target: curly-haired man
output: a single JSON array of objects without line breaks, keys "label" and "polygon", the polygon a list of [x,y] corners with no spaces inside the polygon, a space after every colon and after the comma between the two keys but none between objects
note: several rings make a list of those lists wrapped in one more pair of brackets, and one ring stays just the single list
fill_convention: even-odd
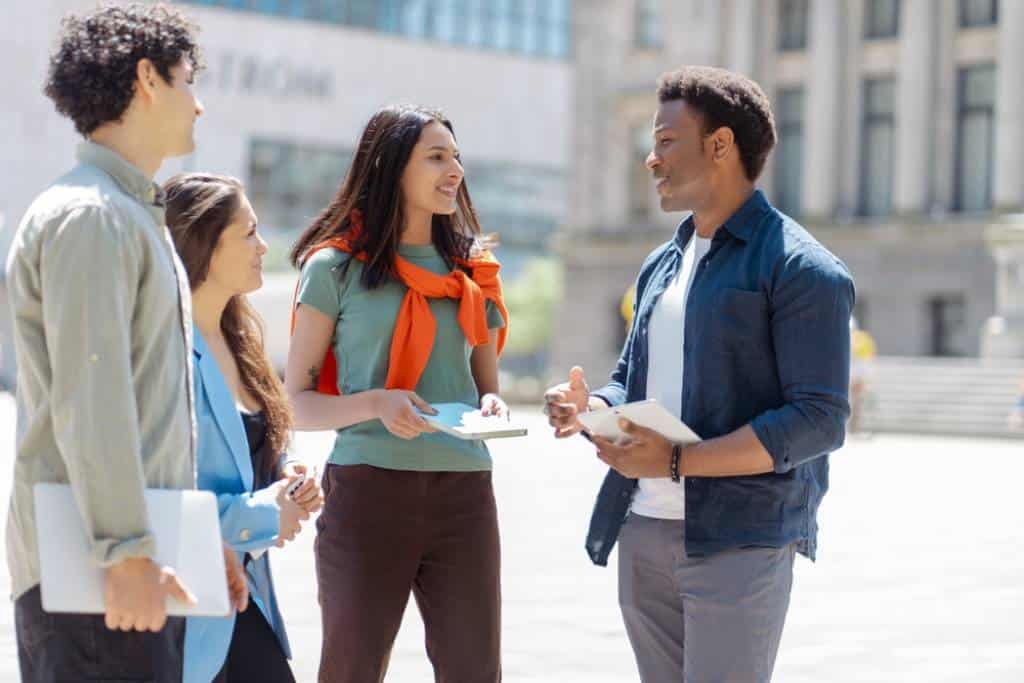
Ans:
[{"label": "curly-haired man", "polygon": [[647,159],[664,211],[691,211],[672,239],[648,256],[637,279],[633,323],[611,383],[590,393],[581,368],[573,368],[568,382],[548,390],[546,410],[559,438],[580,432],[579,412],[653,397],[705,439],[693,444],[674,444],[658,433],[624,421],[625,441],[614,442],[592,435],[600,459],[611,467],[597,500],[586,545],[594,563],[604,565],[614,544],[619,541],[619,603],[643,681],[769,681],[789,602],[795,552],[815,557],[817,510],[828,484],[828,454],[841,446],[848,414],[849,324],[855,289],[845,266],[790,218],[775,210],[754,186],[775,143],[775,126],[767,97],[754,81],[718,68],[688,67],[661,77],[653,129],[653,149]]},{"label": "curly-haired man", "polygon": [[[25,681],[86,680],[181,681],[183,619],[166,617],[166,597],[188,602],[194,599],[170,570],[152,561],[155,546],[143,496],[144,488],[182,489],[195,487],[191,384],[191,320],[188,281],[165,227],[162,192],[152,179],[164,159],[193,151],[193,126],[203,110],[191,87],[202,64],[192,25],[177,11],[160,4],[109,6],[64,20],[58,46],[51,57],[45,93],[86,139],[77,150],[78,164],[35,199],[20,225],[7,264],[18,372],[17,452],[7,534],[21,675]],[[72,489],[96,565],[105,569],[105,616],[43,612],[39,589],[39,566],[32,487],[38,481],[68,482]],[[238,604],[243,601],[244,577],[229,574]]]}]

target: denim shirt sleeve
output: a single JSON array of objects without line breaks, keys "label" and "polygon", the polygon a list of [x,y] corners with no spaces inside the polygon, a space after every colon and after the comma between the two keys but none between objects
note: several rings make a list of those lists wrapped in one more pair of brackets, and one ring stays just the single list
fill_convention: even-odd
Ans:
[{"label": "denim shirt sleeve", "polygon": [[771,327],[778,373],[783,391],[784,405],[765,412],[752,419],[751,427],[773,459],[775,472],[784,473],[805,462],[838,449],[845,440],[845,425],[850,413],[848,398],[850,351],[849,322],[855,296],[852,279],[843,265],[823,250],[807,245],[805,249],[790,255],[775,275],[771,291]]}]

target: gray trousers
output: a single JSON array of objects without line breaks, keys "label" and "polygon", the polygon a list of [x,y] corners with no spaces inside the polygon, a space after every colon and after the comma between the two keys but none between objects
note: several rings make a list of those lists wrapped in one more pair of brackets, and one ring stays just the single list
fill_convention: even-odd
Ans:
[{"label": "gray trousers", "polygon": [[796,544],[781,548],[755,548],[726,551],[707,557],[687,557],[684,551],[682,521],[662,520],[630,514],[619,536],[619,601],[628,635],[643,683],[766,683],[770,681],[789,603]]}]

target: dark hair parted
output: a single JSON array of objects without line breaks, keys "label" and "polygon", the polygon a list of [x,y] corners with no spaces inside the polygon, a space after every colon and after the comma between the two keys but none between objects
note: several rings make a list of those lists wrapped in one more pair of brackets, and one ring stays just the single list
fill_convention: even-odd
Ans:
[{"label": "dark hair parted", "polygon": [[[345,237],[351,240],[354,254],[365,256],[361,279],[364,286],[373,289],[395,275],[394,265],[405,221],[400,181],[414,148],[426,126],[437,121],[454,134],[453,125],[441,112],[427,108],[410,106],[388,106],[373,115],[362,133],[352,162],[335,198],[302,234],[292,249],[290,262],[300,269],[310,248],[330,238]],[[480,232],[480,226],[464,179],[458,189],[455,214],[449,215],[434,214],[432,222],[432,243],[450,268],[456,268],[456,259],[468,258]],[[362,214],[362,230],[353,230],[352,212],[357,209]],[[345,277],[349,260],[339,273],[339,278]]]},{"label": "dark hair parted", "polygon": [[[212,258],[222,233],[231,223],[240,208],[244,188],[241,182],[231,177],[211,174],[190,173],[174,176],[164,186],[166,197],[166,220],[176,248],[188,274],[190,288],[194,290],[207,278]],[[262,321],[244,295],[235,295],[228,303],[221,317],[221,330],[238,366],[240,380],[247,391],[258,401],[266,417],[268,450],[263,459],[262,481],[274,481],[277,456],[287,449],[293,421],[290,405],[283,386],[265,353]]]},{"label": "dark hair parted", "polygon": [[149,59],[166,83],[171,83],[170,69],[185,59],[197,73],[203,68],[202,56],[195,39],[196,27],[178,10],[165,4],[133,4],[104,6],[86,15],[69,14],[63,19],[57,47],[51,56],[44,92],[54,102],[59,113],[71,119],[79,133],[87,136],[104,123],[120,120],[134,96],[137,66],[142,59]]},{"label": "dark hair parted", "polygon": [[762,172],[768,156],[777,141],[774,118],[768,98],[757,83],[739,74],[720,68],[697,66],[688,66],[662,75],[658,83],[658,97],[660,102],[682,100],[699,112],[703,119],[703,132],[706,136],[723,126],[732,130],[746,176],[751,181],[755,181]]}]

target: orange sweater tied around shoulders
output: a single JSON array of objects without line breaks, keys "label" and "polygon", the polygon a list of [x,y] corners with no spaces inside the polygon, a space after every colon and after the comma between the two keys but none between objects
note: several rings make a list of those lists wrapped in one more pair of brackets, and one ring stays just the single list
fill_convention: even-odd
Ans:
[{"label": "orange sweater tied around shoulders", "polygon": [[[509,317],[503,298],[499,262],[487,251],[477,256],[456,261],[459,267],[446,275],[439,275],[413,264],[399,255],[395,255],[395,270],[400,280],[408,289],[401,305],[392,339],[385,388],[414,390],[428,362],[435,341],[436,321],[430,309],[428,299],[447,298],[459,300],[457,319],[471,348],[490,342],[485,302],[493,301],[504,319],[505,327],[498,330],[497,351],[500,356],[507,337]],[[339,395],[337,384],[337,365],[333,350],[329,347],[324,359],[316,391],[324,394]],[[315,245],[304,255],[304,262],[320,250],[331,247],[353,255],[350,239],[337,236]],[[353,232],[362,230],[362,213],[355,209],[351,215]],[[294,332],[298,289],[297,285],[291,313],[291,331]],[[353,256],[362,262],[366,260],[366,254],[358,253]]]}]

